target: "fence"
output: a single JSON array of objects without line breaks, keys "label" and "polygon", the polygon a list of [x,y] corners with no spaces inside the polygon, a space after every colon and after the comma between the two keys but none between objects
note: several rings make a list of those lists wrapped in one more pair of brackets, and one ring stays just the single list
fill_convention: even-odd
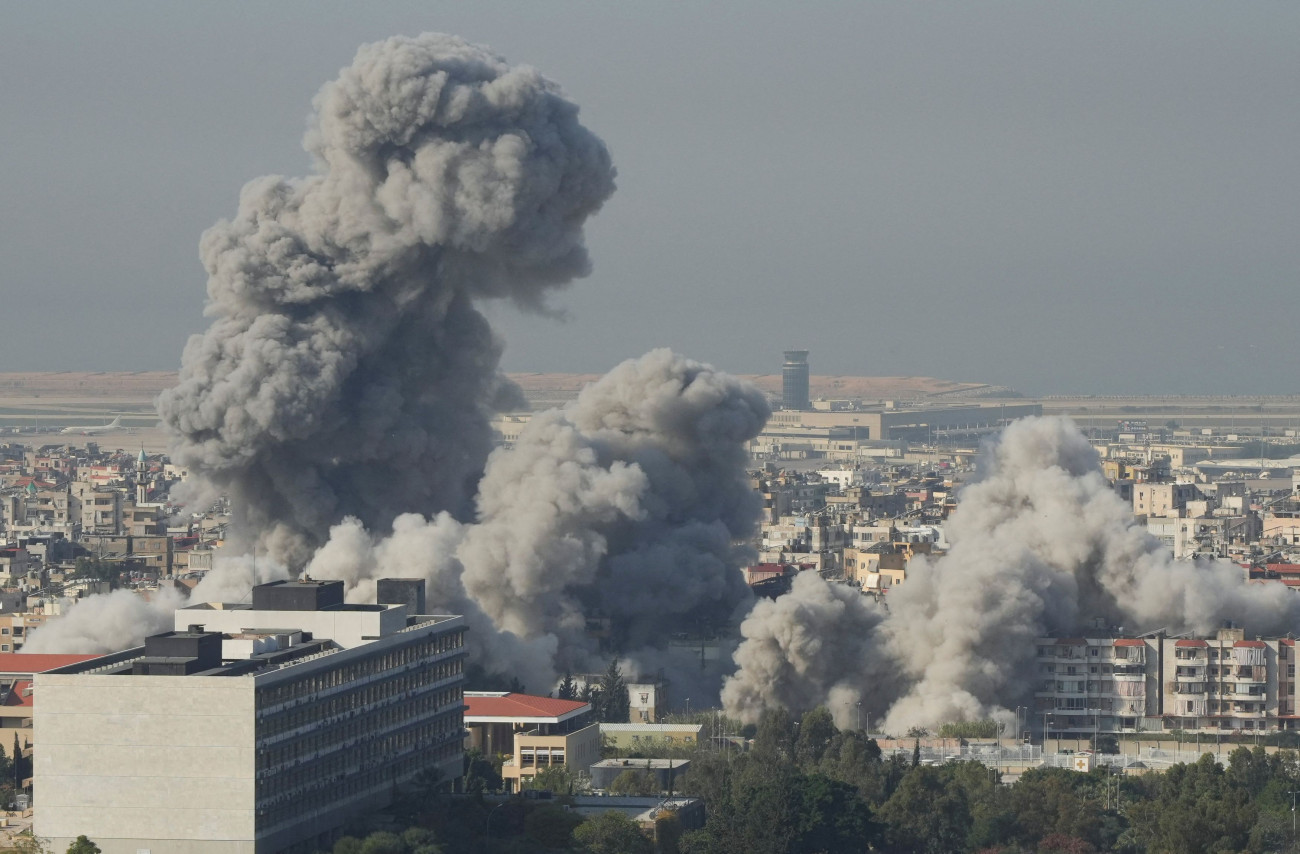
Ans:
[{"label": "fence", "polygon": [[[1022,769],[1030,767],[1052,767],[1073,768],[1077,754],[1071,753],[1044,754],[1040,746],[1030,745],[1006,747],[974,745],[960,746],[948,747],[920,747],[920,764],[933,765],[951,762],[973,761],[980,762],[993,769]],[[1191,764],[1196,762],[1207,752],[1220,764],[1226,764],[1229,753],[1198,750],[1168,750],[1144,747],[1138,754],[1094,754],[1092,763],[1097,766],[1107,766],[1115,770],[1132,772],[1144,769],[1164,770],[1177,763]],[[910,760],[916,750],[900,746],[884,751],[885,759],[898,755]]]}]

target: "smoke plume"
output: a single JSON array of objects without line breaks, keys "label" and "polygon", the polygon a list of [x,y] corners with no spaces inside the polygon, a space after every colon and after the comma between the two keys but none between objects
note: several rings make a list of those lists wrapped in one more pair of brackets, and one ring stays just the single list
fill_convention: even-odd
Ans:
[{"label": "smoke plume", "polygon": [[760,704],[751,699],[761,694],[748,686],[763,680],[771,667],[760,653],[771,646],[771,637],[793,637],[816,628],[815,608],[797,607],[798,598],[826,598],[815,579],[802,585],[783,612],[766,611],[748,628],[736,658],[742,667],[728,686],[729,709],[750,718],[761,706],[790,705],[805,690],[804,706],[826,701],[847,675],[858,690],[882,692],[873,702],[889,709],[883,727],[896,734],[909,728],[1006,714],[1005,708],[1032,696],[1035,637],[1084,634],[1093,617],[1137,631],[1164,628],[1210,633],[1227,619],[1243,622],[1257,633],[1284,633],[1300,624],[1300,599],[1283,586],[1248,584],[1240,568],[1226,561],[1175,561],[1159,541],[1148,535],[1100,473],[1096,451],[1067,419],[1035,417],[1014,423],[985,449],[977,480],[965,489],[948,525],[949,553],[939,559],[916,558],[909,566],[907,581],[889,592],[889,616],[882,622],[872,612],[852,613],[852,627],[839,632],[865,647],[863,654],[897,670],[901,691],[878,686],[852,669],[835,666],[811,684],[796,680],[825,667],[824,650],[816,664],[799,664],[793,673],[779,673]]},{"label": "smoke plume", "polygon": [[157,402],[171,436],[173,458],[230,496],[238,517],[233,531],[283,562],[300,566],[325,539],[331,525],[350,515],[372,529],[387,529],[402,512],[466,514],[490,446],[489,415],[519,397],[498,372],[500,346],[474,302],[499,297],[528,308],[542,308],[548,292],[589,271],[581,225],[612,194],[614,170],[604,144],[577,121],[578,108],[547,78],[451,36],[427,34],[367,45],[314,100],[315,116],[304,143],[315,163],[315,174],[305,178],[265,177],[245,185],[235,217],[206,231],[199,247],[208,279],[210,328],[186,344],[179,383]]},{"label": "smoke plume", "polygon": [[[144,595],[130,590],[115,590],[103,595],[93,595],[74,601],[65,601],[65,613],[35,628],[22,648],[22,653],[74,653],[103,654],[139,646],[147,636],[173,630],[175,610],[186,605],[186,597],[174,588],[165,585]],[[248,556],[222,556],[188,597],[191,602],[248,602],[253,584],[254,569]],[[288,577],[288,571],[281,565],[269,564],[264,560],[256,568],[258,580],[264,582]]]},{"label": "smoke plume", "polygon": [[736,673],[726,680],[721,699],[729,714],[753,722],[768,708],[802,709],[811,704],[824,703],[839,725],[846,728],[856,721],[859,703],[865,704],[868,715],[879,715],[884,709],[876,704],[892,685],[892,668],[873,648],[876,629],[884,618],[884,610],[850,586],[826,582],[815,572],[803,572],[795,577],[790,591],[774,600],[758,600],[740,627],[745,640],[735,652]]},{"label": "smoke plume", "polygon": [[[615,654],[634,672],[651,672],[673,660],[666,641],[676,632],[721,624],[750,599],[740,571],[757,518],[758,498],[749,485],[744,444],[760,430],[770,409],[756,388],[662,349],[618,366],[562,410],[541,413],[526,426],[513,448],[498,449],[489,459],[477,498],[478,522],[464,527],[443,514],[427,521],[415,516],[400,517],[391,536],[374,541],[355,520],[338,526],[307,570],[313,577],[346,579],[354,596],[366,597],[376,576],[401,572],[429,579],[431,602],[485,621],[489,630],[476,636],[493,653],[480,661],[488,669],[530,680],[536,687],[562,670],[599,670]],[[544,651],[548,661],[539,665],[537,651]]]}]

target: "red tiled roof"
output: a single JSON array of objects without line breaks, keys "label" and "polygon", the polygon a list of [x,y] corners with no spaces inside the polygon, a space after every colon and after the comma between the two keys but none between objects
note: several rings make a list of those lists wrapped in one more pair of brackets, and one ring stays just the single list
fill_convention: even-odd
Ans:
[{"label": "red tiled roof", "polygon": [[0,673],[40,673],[88,660],[99,656],[92,654],[28,654],[21,652],[17,653],[0,653]]},{"label": "red tiled roof", "polygon": [[1242,641],[1238,641],[1233,644],[1234,647],[1262,648],[1266,648],[1266,643],[1259,641],[1250,641],[1244,640]]},{"label": "red tiled roof", "polygon": [[1175,647],[1208,647],[1209,643],[1205,640],[1193,639],[1184,639],[1175,641]]},{"label": "red tiled roof", "polygon": [[1137,647],[1146,646],[1145,641],[1141,639],[1137,639],[1121,638],[1114,641],[1114,646]]},{"label": "red tiled roof", "polygon": [[465,718],[482,717],[522,719],[537,718],[558,718],[589,708],[589,704],[581,701],[559,699],[516,693],[509,693],[502,696],[465,696],[464,701],[468,707],[465,713]]}]

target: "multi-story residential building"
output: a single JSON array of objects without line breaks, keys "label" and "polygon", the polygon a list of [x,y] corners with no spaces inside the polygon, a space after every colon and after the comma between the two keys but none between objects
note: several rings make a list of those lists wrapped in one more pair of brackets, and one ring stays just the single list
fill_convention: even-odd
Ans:
[{"label": "multi-story residential building", "polygon": [[16,587],[25,585],[29,572],[32,567],[32,562],[26,549],[21,547],[0,548],[0,586],[7,587]]},{"label": "multi-story residential building", "polygon": [[176,631],[148,638],[144,646],[36,675],[34,794],[38,806],[35,832],[61,850],[80,834],[90,835],[106,854],[263,854],[323,848],[349,818],[388,803],[395,788],[424,770],[438,770],[448,779],[459,774],[462,757],[464,618],[409,614],[405,605],[344,605],[342,582],[278,582],[255,587],[250,604],[200,604],[176,611]]},{"label": "multi-story residential building", "polygon": [[77,481],[72,486],[72,494],[78,500],[81,511],[80,523],[83,533],[88,534],[92,533],[114,535],[122,532],[123,492],[107,487],[96,486],[84,481]]},{"label": "multi-story residential building", "polygon": [[1132,505],[1134,514],[1140,516],[1177,517],[1183,515],[1188,502],[1196,499],[1200,495],[1193,484],[1166,482],[1164,483],[1135,483],[1132,492]]},{"label": "multi-story residential building", "polygon": [[1093,638],[1038,639],[1036,661],[1035,722],[1051,734],[1072,737],[1092,734],[1176,730],[1210,733],[1268,732],[1300,728],[1295,681],[1295,641],[1290,638],[1247,639],[1240,628],[1224,628],[1212,638],[1172,637],[1158,634],[1137,638],[1101,635]]}]

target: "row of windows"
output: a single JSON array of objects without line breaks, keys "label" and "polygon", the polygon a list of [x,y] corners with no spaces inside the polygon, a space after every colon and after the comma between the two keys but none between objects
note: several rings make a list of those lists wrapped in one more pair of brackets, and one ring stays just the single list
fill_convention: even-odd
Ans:
[{"label": "row of windows", "polygon": [[367,793],[391,787],[395,781],[455,758],[461,754],[462,748],[459,738],[452,738],[420,750],[416,750],[394,758],[388,763],[349,773],[344,770],[335,772],[332,777],[318,778],[322,784],[310,790],[259,808],[257,816],[257,831],[261,833],[288,822],[301,820],[345,800],[350,800]]},{"label": "row of windows", "polygon": [[363,709],[370,708],[396,697],[403,697],[437,683],[461,675],[464,661],[457,659],[442,662],[414,670],[398,671],[390,674],[376,673],[376,678],[362,682],[352,689],[312,701],[286,707],[258,717],[258,737],[270,739],[282,733],[289,732],[307,725],[315,725]]},{"label": "row of windows", "polygon": [[[392,711],[371,715],[349,726],[348,739],[322,743],[315,752],[267,751],[279,755],[280,762],[259,769],[259,791],[272,798],[320,784],[320,780],[334,774],[340,774],[390,759],[393,753],[441,742],[445,739],[463,738],[463,714],[460,709],[453,709],[442,714],[415,718]],[[263,757],[259,753],[259,767]]]},{"label": "row of windows", "polygon": [[[435,714],[447,709],[463,707],[462,688],[458,684],[455,688],[411,694],[407,692],[393,694],[371,704],[346,711],[336,711],[332,714],[315,714],[319,707],[314,705],[301,712],[295,712],[293,716],[298,722],[294,724],[293,729],[308,727],[307,731],[275,743],[274,737],[258,729],[259,769],[315,753],[326,744],[356,737],[359,727],[365,727],[374,717],[390,705],[399,704],[409,717],[416,718]],[[261,759],[269,756],[265,764]]]},{"label": "row of windows", "polygon": [[258,710],[314,695],[322,691],[364,678],[379,672],[421,662],[441,654],[463,648],[464,630],[455,630],[354,661],[346,665],[261,689],[257,693],[256,702]]}]

